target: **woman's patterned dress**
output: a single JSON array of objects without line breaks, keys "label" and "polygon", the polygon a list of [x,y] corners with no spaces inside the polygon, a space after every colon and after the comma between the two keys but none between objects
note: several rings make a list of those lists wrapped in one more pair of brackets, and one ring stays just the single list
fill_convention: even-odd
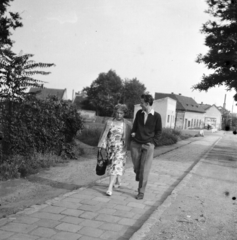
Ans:
[{"label": "woman's patterned dress", "polygon": [[121,122],[117,121],[118,122],[113,121],[110,128],[109,132],[107,136],[107,151],[109,163],[106,170],[108,175],[118,175],[122,176],[125,170],[126,158],[126,150],[124,147],[123,133],[124,131],[124,123],[122,120]]}]

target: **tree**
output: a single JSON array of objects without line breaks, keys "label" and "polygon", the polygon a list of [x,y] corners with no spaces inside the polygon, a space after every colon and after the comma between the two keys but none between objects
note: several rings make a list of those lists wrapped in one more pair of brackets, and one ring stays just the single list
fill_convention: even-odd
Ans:
[{"label": "tree", "polygon": [[5,51],[5,53],[0,56],[1,61],[0,62],[0,99],[18,100],[24,98],[24,96],[28,94],[24,91],[29,87],[39,87],[43,81],[33,78],[35,74],[47,75],[51,73],[39,70],[34,69],[41,68],[47,68],[55,65],[53,64],[41,63],[37,63],[32,60],[28,59],[34,55],[30,54],[26,54],[21,56],[17,56],[10,51]]},{"label": "tree", "polygon": [[111,70],[110,70],[106,73],[100,73],[97,79],[93,81],[89,88],[88,86],[82,90],[87,94],[87,101],[84,101],[84,105],[91,107],[95,110],[97,115],[110,116],[112,115],[114,106],[121,101],[122,96],[123,84],[121,78],[117,75],[115,71]]},{"label": "tree", "polygon": [[[209,47],[209,51],[204,55],[200,54],[197,59],[197,63],[204,63],[208,69],[212,69],[214,71],[208,75],[203,75],[201,82],[193,86],[193,88],[202,91],[206,91],[210,88],[223,85],[229,90],[233,89],[237,92],[237,0],[206,0],[209,8],[206,12],[213,16],[215,20],[211,20],[204,24],[201,31],[204,34],[206,34],[205,45]],[[236,93],[234,97],[237,102],[237,95]]]},{"label": "tree", "polygon": [[135,78],[131,80],[127,79],[126,79],[124,83],[123,100],[123,102],[127,105],[129,110],[128,115],[129,118],[132,118],[133,116],[134,109],[134,105],[139,103],[141,95],[145,92],[146,88],[146,87]]},{"label": "tree", "polygon": [[36,69],[34,68],[50,67],[55,64],[36,63],[28,59],[34,55],[30,54],[26,54],[22,56],[18,56],[12,52],[11,48],[13,44],[13,42],[10,37],[11,35],[11,31],[19,27],[22,27],[21,18],[18,13],[7,12],[7,8],[12,0],[2,0],[0,4],[0,62],[0,99],[2,100],[7,99],[12,100],[21,99],[26,95],[25,90],[29,87],[39,87],[42,81],[32,78],[33,75],[38,74],[45,75],[50,73],[32,69]]},{"label": "tree", "polygon": [[3,45],[8,45],[12,46],[13,43],[11,39],[10,38],[12,29],[14,30],[19,27],[21,27],[23,26],[21,22],[20,23],[21,18],[19,14],[20,13],[17,13],[9,12],[9,15],[6,14],[7,10],[7,6],[8,8],[10,4],[9,3],[14,0],[1,0],[0,7],[0,30],[1,34],[0,35],[0,47],[5,46]]}]

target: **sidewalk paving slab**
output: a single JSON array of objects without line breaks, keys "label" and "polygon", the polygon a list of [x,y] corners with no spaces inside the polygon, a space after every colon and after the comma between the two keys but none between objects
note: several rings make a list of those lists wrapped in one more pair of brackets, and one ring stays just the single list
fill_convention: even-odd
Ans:
[{"label": "sidewalk paving slab", "polygon": [[[138,184],[135,180],[135,175],[132,168],[128,168],[123,178],[123,183],[122,187],[114,190],[111,198],[105,195],[108,185],[109,178],[107,177],[100,179],[93,185],[89,187],[84,187],[48,201],[44,204],[40,205],[35,205],[22,211],[10,216],[6,219],[0,220],[0,240],[31,239],[44,240],[49,239],[62,240],[105,239],[129,239],[135,232],[139,230],[144,223],[149,217],[163,202],[170,190],[181,177],[176,174],[168,173],[166,168],[159,168],[162,160],[158,161],[153,161],[153,167],[150,175],[146,193],[144,199],[137,201],[135,197],[137,193],[136,189]],[[165,153],[199,140],[200,138],[190,140],[182,141],[173,146],[156,149],[155,156],[159,156]],[[170,167],[178,168],[181,175],[184,174],[188,166],[176,163],[171,163]]]}]

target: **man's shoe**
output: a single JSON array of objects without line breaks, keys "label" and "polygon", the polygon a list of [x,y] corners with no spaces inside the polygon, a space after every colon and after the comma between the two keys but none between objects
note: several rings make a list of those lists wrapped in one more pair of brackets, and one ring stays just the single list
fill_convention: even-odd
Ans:
[{"label": "man's shoe", "polygon": [[137,200],[142,200],[144,198],[144,194],[142,193],[138,193],[138,195],[136,197]]}]

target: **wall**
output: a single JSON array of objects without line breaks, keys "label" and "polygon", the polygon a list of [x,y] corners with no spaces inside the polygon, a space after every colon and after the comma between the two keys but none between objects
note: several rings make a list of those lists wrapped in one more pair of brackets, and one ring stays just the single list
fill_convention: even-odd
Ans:
[{"label": "wall", "polygon": [[205,113],[191,112],[185,112],[185,116],[184,117],[185,121],[183,122],[185,122],[184,127],[183,129],[192,128],[203,128],[204,126],[204,121]]},{"label": "wall", "polygon": [[209,125],[212,125],[218,129],[221,129],[222,123],[222,116],[220,111],[213,105],[213,106],[206,110],[204,123],[206,127],[209,123]]},{"label": "wall", "polygon": [[96,112],[94,111],[88,110],[84,110],[80,109],[76,111],[81,114],[82,118],[87,122],[87,121],[90,122],[94,122],[96,119]]},{"label": "wall", "polygon": [[180,111],[177,111],[176,113],[175,126],[176,129],[184,129],[184,120],[185,112],[181,111],[183,112]]},{"label": "wall", "polygon": [[68,100],[67,95],[67,89],[65,89],[62,99],[63,100]]}]

